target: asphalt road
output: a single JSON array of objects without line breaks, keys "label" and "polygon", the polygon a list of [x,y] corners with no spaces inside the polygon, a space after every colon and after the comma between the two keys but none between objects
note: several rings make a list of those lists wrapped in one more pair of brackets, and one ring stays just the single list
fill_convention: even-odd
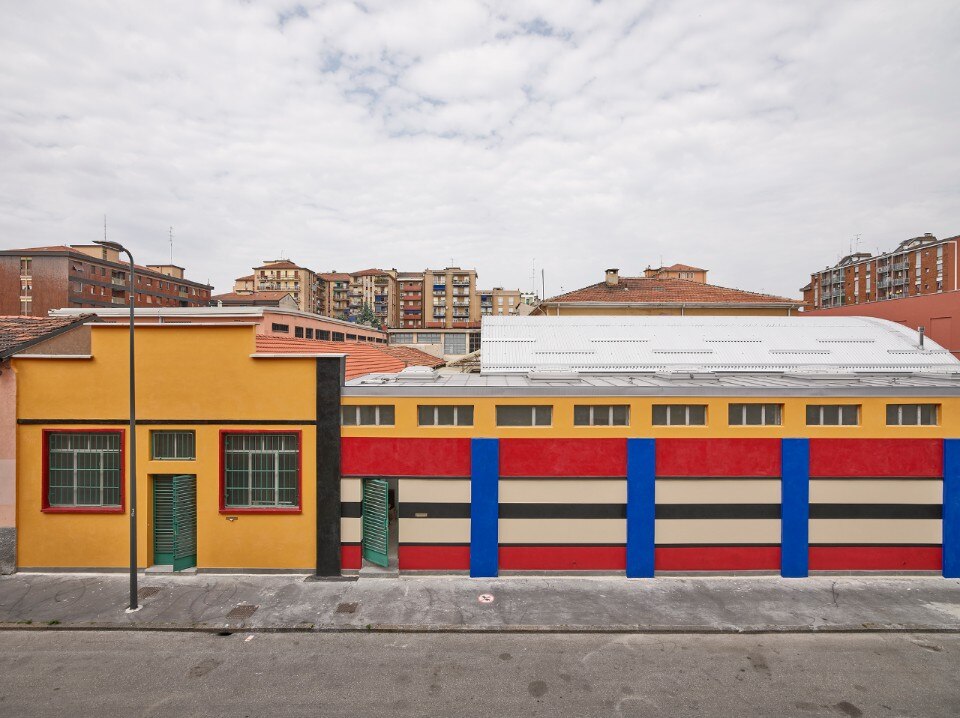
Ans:
[{"label": "asphalt road", "polygon": [[189,716],[484,716],[725,716],[960,716],[960,634],[715,635],[236,634],[226,637],[195,633],[0,631],[0,716],[32,717]]}]

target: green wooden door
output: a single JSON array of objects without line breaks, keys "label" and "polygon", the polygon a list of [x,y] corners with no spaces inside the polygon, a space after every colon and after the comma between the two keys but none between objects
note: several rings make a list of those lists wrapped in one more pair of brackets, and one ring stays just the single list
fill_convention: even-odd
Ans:
[{"label": "green wooden door", "polygon": [[155,477],[153,484],[154,488],[154,563],[160,565],[172,565],[175,571],[196,566],[196,484],[194,476],[181,476]]},{"label": "green wooden door", "polygon": [[366,479],[363,483],[362,506],[362,552],[363,558],[383,567],[388,567],[388,544],[389,540],[388,521],[388,482],[380,479]]}]

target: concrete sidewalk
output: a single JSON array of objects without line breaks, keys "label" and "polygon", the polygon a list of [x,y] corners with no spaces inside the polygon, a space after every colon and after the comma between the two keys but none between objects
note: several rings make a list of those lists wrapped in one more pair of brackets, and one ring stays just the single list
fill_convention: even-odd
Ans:
[{"label": "concrete sidewalk", "polygon": [[427,576],[333,582],[308,582],[303,575],[148,575],[140,578],[141,611],[126,614],[128,577],[121,574],[20,574],[0,578],[0,628],[35,628],[240,631],[587,632],[704,632],[711,633],[865,631],[931,631],[960,633],[960,580],[931,577],[822,577],[802,579],[771,577],[661,577],[651,580],[626,580],[621,577],[509,577],[490,579],[442,576]]}]

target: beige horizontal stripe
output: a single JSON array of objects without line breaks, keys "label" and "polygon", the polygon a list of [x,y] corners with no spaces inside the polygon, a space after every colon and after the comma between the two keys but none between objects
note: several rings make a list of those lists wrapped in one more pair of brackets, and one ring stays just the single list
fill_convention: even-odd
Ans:
[{"label": "beige horizontal stripe", "polygon": [[341,478],[341,502],[358,502],[362,500],[362,488],[361,479],[345,478]]},{"label": "beige horizontal stripe", "polygon": [[780,481],[763,479],[738,480],[734,479],[657,479],[655,487],[656,504],[733,504],[756,503],[780,503],[781,498]]},{"label": "beige horizontal stripe", "polygon": [[399,542],[404,543],[470,543],[470,519],[414,519],[400,518],[399,523]]},{"label": "beige horizontal stripe", "polygon": [[399,501],[406,502],[469,503],[471,499],[471,484],[469,480],[457,479],[399,479]]},{"label": "beige horizontal stripe", "polygon": [[839,479],[815,480],[810,481],[810,503],[840,503],[847,504],[870,503],[919,504],[942,504],[943,489],[941,480],[901,480],[891,479],[851,480]]},{"label": "beige horizontal stripe", "polygon": [[810,519],[809,524],[809,543],[827,543],[844,544],[853,543],[902,544],[939,544],[942,540],[942,522],[938,519]]},{"label": "beige horizontal stripe", "polygon": [[779,544],[781,537],[780,521],[776,519],[656,519],[655,524],[655,543],[660,544],[735,544],[746,543]]},{"label": "beige horizontal stripe", "polygon": [[557,480],[551,479],[512,479],[499,482],[499,499],[501,503],[562,503],[571,504],[584,503],[625,504],[627,500],[627,485],[624,479],[592,479],[588,480],[578,479]]},{"label": "beige horizontal stripe", "polygon": [[501,544],[520,543],[565,544],[592,543],[605,543],[618,544],[626,542],[626,519],[499,519],[499,540]]},{"label": "beige horizontal stripe", "polygon": [[341,542],[360,542],[362,538],[362,518],[357,518],[341,517]]}]

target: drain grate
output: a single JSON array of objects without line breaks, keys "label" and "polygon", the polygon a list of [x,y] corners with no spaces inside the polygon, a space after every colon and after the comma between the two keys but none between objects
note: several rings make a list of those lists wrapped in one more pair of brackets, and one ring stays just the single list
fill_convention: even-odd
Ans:
[{"label": "drain grate", "polygon": [[354,602],[337,604],[336,613],[347,613],[352,614],[356,612],[360,603]]},{"label": "drain grate", "polygon": [[138,598],[142,599],[152,597],[160,592],[160,588],[156,587],[144,587],[139,589],[137,594]]},{"label": "drain grate", "polygon": [[245,604],[240,604],[235,607],[227,614],[227,618],[243,619],[250,618],[259,607],[255,605]]}]

